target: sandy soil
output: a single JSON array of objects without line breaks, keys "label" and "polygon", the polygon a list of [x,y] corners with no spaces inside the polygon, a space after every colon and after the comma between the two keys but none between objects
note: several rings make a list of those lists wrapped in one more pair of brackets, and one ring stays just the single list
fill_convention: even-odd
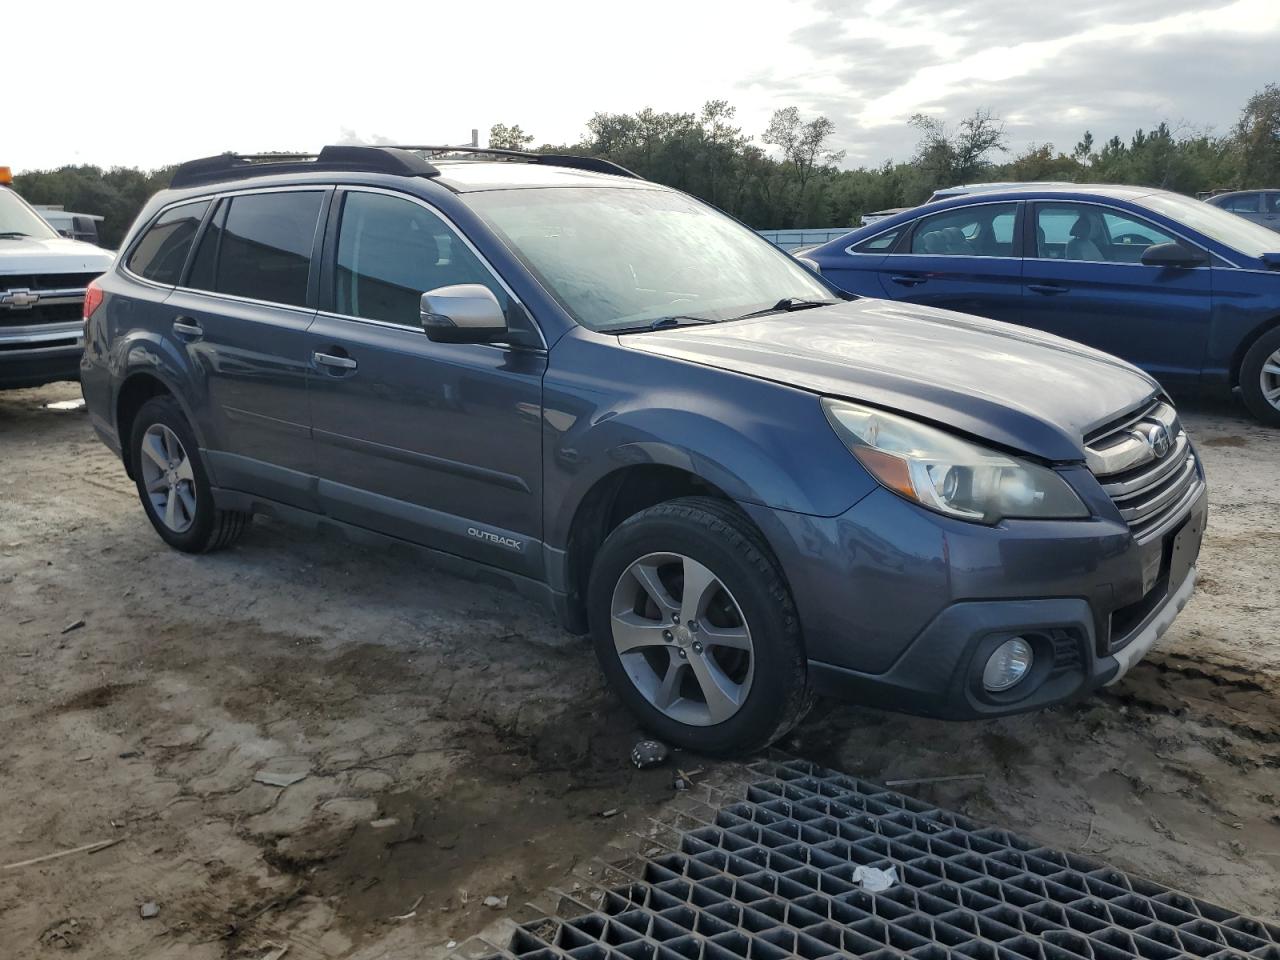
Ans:
[{"label": "sandy soil", "polygon": [[[603,688],[589,649],[515,594],[443,575],[410,550],[370,550],[263,521],[232,551],[196,559],[170,551],[151,532],[119,463],[96,441],[83,413],[51,410],[45,404],[79,396],[74,384],[0,395],[0,866],[99,841],[112,846],[0,872],[0,944],[6,957],[48,956],[68,947],[94,957],[262,957],[287,944],[290,958],[434,956],[572,874],[610,841],[644,825],[672,796],[670,770],[636,773],[625,758],[639,732]],[[1201,445],[1212,485],[1212,515],[1202,563],[1202,589],[1155,654],[1108,694],[1039,715],[980,723],[948,724],[822,704],[787,745],[789,751],[877,779],[980,773],[984,778],[906,791],[1274,921],[1280,918],[1280,528],[1280,433],[1243,420],[1234,407],[1189,405],[1183,415]],[[253,781],[262,772],[306,775],[286,788]],[[506,910],[484,906],[485,896],[509,897]],[[144,920],[139,907],[151,901],[159,914]]]}]

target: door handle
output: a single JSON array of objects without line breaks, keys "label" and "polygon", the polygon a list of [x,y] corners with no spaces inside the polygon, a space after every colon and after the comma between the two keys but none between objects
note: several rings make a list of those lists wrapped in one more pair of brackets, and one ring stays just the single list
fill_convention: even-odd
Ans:
[{"label": "door handle", "polygon": [[908,287],[922,284],[926,282],[928,278],[916,275],[893,275],[889,278],[892,282]]},{"label": "door handle", "polygon": [[184,339],[197,340],[203,337],[203,329],[192,317],[180,316],[173,323],[172,328],[175,334]]},{"label": "door handle", "polygon": [[1063,285],[1051,284],[1042,284],[1035,283],[1027,285],[1026,289],[1033,292],[1045,295],[1055,295],[1069,292],[1069,288]]},{"label": "door handle", "polygon": [[352,371],[356,370],[358,365],[356,361],[349,357],[318,352],[314,352],[312,357],[314,364],[339,370]]}]

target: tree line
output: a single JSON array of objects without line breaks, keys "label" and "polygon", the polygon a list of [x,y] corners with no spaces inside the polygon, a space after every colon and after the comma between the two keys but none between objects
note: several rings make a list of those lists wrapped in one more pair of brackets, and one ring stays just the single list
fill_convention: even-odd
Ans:
[{"label": "tree line", "polygon": [[[735,108],[725,100],[712,100],[693,112],[595,113],[578,143],[534,145],[536,138],[518,125],[494,124],[489,135],[490,147],[597,156],[619,163],[643,177],[684,190],[706,200],[756,228],[856,226],[866,212],[921,203],[936,189],[969,182],[1046,180],[1144,185],[1193,194],[1215,190],[1280,186],[1280,84],[1270,84],[1249,99],[1226,134],[1172,129],[1166,121],[1134,132],[1127,140],[1117,135],[1099,144],[1090,130],[1067,152],[1050,143],[1033,144],[1011,157],[1005,122],[983,109],[954,123],[920,113],[908,120],[918,140],[909,160],[851,169],[840,167],[845,155],[832,147],[836,126],[827,116],[805,118],[795,106],[777,110],[757,139],[737,124]],[[78,165],[17,174],[14,187],[32,203],[62,203],[68,210],[105,216],[101,232],[104,244],[115,247],[147,198],[170,182],[173,166],[151,171]]]}]

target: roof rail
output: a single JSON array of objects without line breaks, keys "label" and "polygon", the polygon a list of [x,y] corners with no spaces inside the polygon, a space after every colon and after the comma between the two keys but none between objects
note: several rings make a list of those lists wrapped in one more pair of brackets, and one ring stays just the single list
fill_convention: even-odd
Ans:
[{"label": "roof rail", "polygon": [[177,167],[170,182],[172,189],[214,182],[277,174],[308,172],[369,172],[408,176],[435,177],[440,171],[416,153],[399,148],[376,146],[344,146],[325,146],[318,154],[275,153],[253,154],[227,153],[186,162]]},{"label": "roof rail", "polygon": [[428,158],[440,154],[471,154],[521,160],[527,162],[568,168],[638,179],[643,179],[638,174],[612,161],[588,156],[557,154],[545,154],[519,150],[498,148],[483,148],[471,146],[425,145],[397,145],[387,148],[426,154]]}]

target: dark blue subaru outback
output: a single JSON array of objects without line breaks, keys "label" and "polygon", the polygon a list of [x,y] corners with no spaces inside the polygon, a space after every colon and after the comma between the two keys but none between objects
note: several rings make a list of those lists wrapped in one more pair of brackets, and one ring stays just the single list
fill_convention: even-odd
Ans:
[{"label": "dark blue subaru outback", "polygon": [[315,157],[217,157],[185,164],[142,212],[117,261],[88,294],[82,384],[96,431],[120,453],[154,529],[173,547],[194,553],[231,545],[258,511],[422,546],[451,567],[497,575],[548,604],[570,631],[588,632],[617,695],[659,736],[708,753],[754,749],[781,735],[803,715],[814,691],[946,718],[984,717],[1040,708],[1114,681],[1148,650],[1191,596],[1206,513],[1205,480],[1193,446],[1157,382],[1124,361],[1046,334],[932,308],[845,296],[746,228],[698,201],[593,158],[473,152],[467,159],[428,148],[328,147]]}]

